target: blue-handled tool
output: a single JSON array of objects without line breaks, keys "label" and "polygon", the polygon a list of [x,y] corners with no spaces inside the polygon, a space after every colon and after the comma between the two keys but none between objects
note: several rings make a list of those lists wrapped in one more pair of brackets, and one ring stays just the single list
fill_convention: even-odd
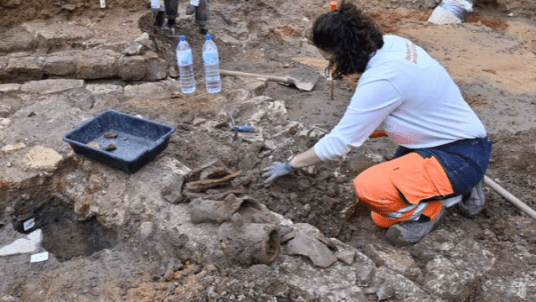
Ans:
[{"label": "blue-handled tool", "polygon": [[230,126],[231,130],[235,131],[235,138],[237,135],[236,131],[237,132],[253,132],[254,130],[253,126],[249,125],[241,125],[237,126],[232,116],[229,112],[226,111],[226,112],[229,117],[231,121],[231,122]]},{"label": "blue-handled tool", "polygon": [[232,127],[233,129],[234,130],[242,132],[253,132],[254,130],[253,126],[249,125],[244,125],[240,126],[234,126]]}]

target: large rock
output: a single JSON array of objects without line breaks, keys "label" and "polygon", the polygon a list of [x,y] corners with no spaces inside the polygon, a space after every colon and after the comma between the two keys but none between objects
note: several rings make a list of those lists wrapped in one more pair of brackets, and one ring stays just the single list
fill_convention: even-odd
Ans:
[{"label": "large rock", "polygon": [[44,59],[43,57],[25,56],[19,57],[11,57],[8,64],[6,73],[6,77],[7,77],[13,80],[21,81],[34,80],[41,79],[43,75],[43,70],[42,70]]},{"label": "large rock", "polygon": [[422,273],[420,269],[415,262],[410,254],[406,251],[392,248],[388,246],[378,246],[370,244],[365,247],[365,254],[375,262],[377,266],[384,266],[394,271],[396,271],[408,278],[414,280],[422,275]]},{"label": "large rock", "polygon": [[111,78],[117,76],[118,72],[116,64],[119,54],[112,51],[97,50],[93,50],[84,52],[77,60],[77,64],[78,76],[83,79],[92,79]]},{"label": "large rock", "polygon": [[330,266],[338,260],[335,256],[326,245],[315,238],[315,236],[305,231],[298,231],[293,239],[288,242],[287,247],[287,253],[290,255],[302,255],[307,257],[311,260],[314,265],[319,267],[326,268]]},{"label": "large rock", "polygon": [[83,87],[85,81],[80,80],[56,79],[51,80],[31,81],[26,83],[22,85],[21,90],[23,92],[29,93],[44,94],[48,94],[61,92],[70,89]]},{"label": "large rock", "polygon": [[281,277],[290,285],[306,292],[320,301],[338,302],[343,301],[368,301],[362,289],[357,284],[356,268],[364,270],[371,270],[373,265],[367,261],[363,263],[359,262],[351,266],[338,262],[325,269],[319,269],[311,264],[310,262],[294,256],[282,255],[280,260],[271,266],[281,272]]},{"label": "large rock", "polygon": [[481,301],[493,302],[510,301],[535,301],[536,297],[536,272],[528,270],[530,271],[525,271],[517,272],[514,276],[504,277],[496,277],[484,281],[481,287],[482,292],[481,297]]},{"label": "large rock", "polygon": [[134,85],[129,85],[125,87],[124,91],[125,95],[131,97],[145,95],[156,94],[161,93],[165,91],[165,89],[162,84],[158,83],[144,83],[146,84]]},{"label": "large rock", "polygon": [[446,301],[424,291],[420,286],[396,272],[385,267],[381,267],[375,270],[374,281],[375,288],[388,287],[395,292],[394,293],[392,301],[417,302],[433,302]]},{"label": "large rock", "polygon": [[425,274],[423,278],[424,282],[423,286],[430,292],[445,299],[451,300],[462,301],[469,298],[478,289],[480,277],[493,268],[496,258],[494,254],[481,246],[471,238],[467,238],[466,234],[462,231],[448,232],[444,230],[439,230],[430,234],[412,248],[412,252],[413,256],[426,264],[424,271]]},{"label": "large rock", "polygon": [[462,301],[466,298],[470,297],[477,287],[478,283],[477,272],[473,269],[469,267],[460,267],[455,263],[441,256],[440,255],[426,265],[426,271],[424,287],[430,292],[437,295],[450,300]]},{"label": "large rock", "polygon": [[139,80],[143,79],[147,72],[147,66],[144,57],[140,56],[124,56],[119,59],[118,66],[118,76],[123,80],[128,81]]},{"label": "large rock", "polygon": [[6,93],[11,92],[18,91],[20,90],[22,85],[20,84],[0,84],[0,93]]},{"label": "large rock", "polygon": [[0,53],[8,53],[22,51],[28,51],[36,47],[37,43],[31,34],[27,31],[20,29],[13,29],[1,34],[0,35]]},{"label": "large rock", "polygon": [[39,37],[45,41],[44,46],[51,48],[57,45],[63,45],[73,41],[73,43],[89,39],[95,35],[95,31],[90,27],[79,26],[75,21],[65,20],[59,20],[48,20],[46,21],[38,20],[22,24],[21,26],[36,37]]},{"label": "large rock", "polygon": [[52,75],[63,76],[70,75],[75,73],[77,69],[76,64],[76,59],[71,56],[51,56],[46,58],[43,64],[43,71],[45,74]]},{"label": "large rock", "polygon": [[156,81],[164,79],[167,76],[168,62],[162,59],[160,59],[156,54],[152,56],[150,56],[147,60],[147,71],[144,80],[151,81]]}]

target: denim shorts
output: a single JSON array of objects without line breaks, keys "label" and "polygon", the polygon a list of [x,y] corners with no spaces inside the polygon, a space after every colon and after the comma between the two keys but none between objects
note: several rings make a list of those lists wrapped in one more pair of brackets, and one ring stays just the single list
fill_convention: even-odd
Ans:
[{"label": "denim shorts", "polygon": [[483,179],[489,163],[493,143],[488,137],[480,138],[460,140],[447,144],[431,148],[411,149],[400,146],[393,157],[396,158],[412,152],[415,152],[425,158],[434,157],[441,163],[451,183],[453,190],[452,196],[455,196],[467,193]]}]

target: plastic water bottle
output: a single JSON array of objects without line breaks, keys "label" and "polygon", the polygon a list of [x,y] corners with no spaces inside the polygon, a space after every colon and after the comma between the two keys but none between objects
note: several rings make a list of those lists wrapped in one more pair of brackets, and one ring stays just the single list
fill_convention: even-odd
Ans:
[{"label": "plastic water bottle", "polygon": [[177,61],[179,66],[181,87],[181,91],[186,94],[195,92],[196,88],[195,78],[194,74],[193,65],[193,60],[191,48],[187,41],[185,36],[181,35],[179,38],[179,42],[177,48]]},{"label": "plastic water bottle", "polygon": [[219,68],[219,63],[218,50],[216,45],[212,39],[210,34],[206,36],[206,40],[203,47],[203,59],[205,68],[206,80],[206,86],[207,92],[212,93],[219,93],[221,90],[221,80]]}]

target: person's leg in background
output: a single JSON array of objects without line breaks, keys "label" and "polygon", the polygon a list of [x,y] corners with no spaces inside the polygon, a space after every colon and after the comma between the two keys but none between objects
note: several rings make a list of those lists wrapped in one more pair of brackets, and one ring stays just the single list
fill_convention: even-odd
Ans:
[{"label": "person's leg in background", "polygon": [[150,9],[155,19],[155,23],[154,25],[159,28],[160,28],[164,25],[165,17],[165,8],[160,4],[160,0],[151,0],[150,3]]},{"label": "person's leg in background", "polygon": [[178,0],[164,0],[165,8],[165,16],[167,20],[167,26],[172,30],[176,29],[176,18],[179,16],[178,11]]},{"label": "person's leg in background", "polygon": [[188,5],[186,12],[186,14],[191,15],[195,13],[195,24],[199,26],[199,30],[201,34],[205,34],[209,31],[206,27],[209,23],[209,13],[210,15],[209,8],[210,0],[199,0],[198,6]]}]

